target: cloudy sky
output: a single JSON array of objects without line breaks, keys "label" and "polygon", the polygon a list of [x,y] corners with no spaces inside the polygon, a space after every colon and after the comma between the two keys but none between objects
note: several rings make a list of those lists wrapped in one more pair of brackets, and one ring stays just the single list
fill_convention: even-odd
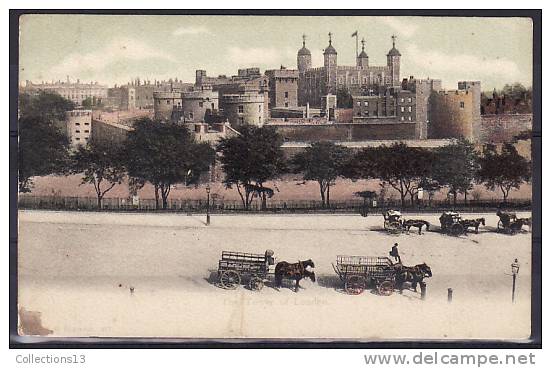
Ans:
[{"label": "cloudy sky", "polygon": [[419,78],[441,78],[446,88],[455,88],[457,80],[481,80],[484,91],[502,87],[506,83],[520,82],[532,86],[532,24],[529,18],[452,18],[430,17],[337,17],[175,16],[37,15],[22,16],[20,30],[20,80],[45,81],[65,79],[67,75],[85,81],[96,80],[105,84],[125,83],[134,77],[153,80],[175,78],[193,82],[196,69],[206,69],[208,75],[237,74],[237,68],[256,66],[265,69],[283,66],[296,68],[296,52],[301,46],[303,33],[307,35],[307,46],[312,53],[314,67],[323,64],[322,49],[328,45],[328,32],[333,32],[333,44],[338,52],[338,64],[343,65],[354,65],[355,41],[350,35],[357,30],[366,41],[366,51],[370,58],[370,65],[385,65],[392,34],[397,34],[397,47],[402,55],[402,77],[413,75]]}]

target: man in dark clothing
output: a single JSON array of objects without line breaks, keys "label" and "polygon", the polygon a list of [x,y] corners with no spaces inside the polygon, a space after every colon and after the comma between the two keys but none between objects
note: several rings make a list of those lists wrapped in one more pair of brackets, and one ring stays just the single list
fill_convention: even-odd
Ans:
[{"label": "man in dark clothing", "polygon": [[391,252],[390,250],[389,254],[392,258],[393,256],[395,260],[396,261],[401,264],[401,261],[400,256],[398,250],[398,243],[395,243],[392,247]]}]

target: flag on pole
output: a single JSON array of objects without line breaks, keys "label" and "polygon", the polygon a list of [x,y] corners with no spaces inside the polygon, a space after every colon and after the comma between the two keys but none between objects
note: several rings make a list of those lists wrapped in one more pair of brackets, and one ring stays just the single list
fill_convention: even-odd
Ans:
[{"label": "flag on pole", "polygon": [[356,31],[350,36],[352,37],[356,37],[358,35],[358,31]]}]

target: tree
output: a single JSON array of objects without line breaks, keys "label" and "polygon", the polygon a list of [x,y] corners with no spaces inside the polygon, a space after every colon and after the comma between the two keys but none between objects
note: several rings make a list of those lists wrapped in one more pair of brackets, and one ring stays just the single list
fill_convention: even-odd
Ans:
[{"label": "tree", "polygon": [[353,106],[352,96],[351,95],[347,88],[343,87],[342,87],[337,90],[337,107],[340,108],[352,108]]},{"label": "tree", "polygon": [[206,143],[196,143],[186,127],[173,123],[165,123],[155,122],[148,118],[142,118],[135,122],[133,131],[129,132],[124,145],[125,164],[131,181],[134,187],[139,187],[148,182],[154,185],[156,205],[159,209],[159,194],[162,200],[162,208],[166,209],[168,205],[168,198],[173,185],[179,183],[186,185],[194,184],[199,181],[201,174],[208,171],[215,158],[214,150]]},{"label": "tree", "polygon": [[484,146],[482,157],[479,160],[480,168],[478,174],[478,180],[484,184],[490,190],[500,189],[503,196],[503,202],[506,203],[509,194],[512,189],[518,189],[522,183],[527,182],[531,179],[531,167],[530,162],[519,154],[513,144],[507,143],[502,146],[501,152],[498,152],[497,147],[491,143]]},{"label": "tree", "polygon": [[32,185],[32,177],[52,174],[65,173],[68,160],[69,141],[58,126],[66,120],[66,111],[75,108],[73,103],[56,94],[46,93],[41,93],[37,95],[20,94],[19,99],[19,117],[18,124],[19,134],[18,157],[18,171],[19,191],[24,192],[30,192]]},{"label": "tree", "polygon": [[478,157],[474,145],[465,139],[455,141],[451,144],[436,149],[434,163],[432,171],[432,178],[438,182],[442,186],[447,186],[454,199],[454,207],[457,203],[457,197],[458,193],[463,193],[465,197],[465,203],[466,203],[468,191],[472,189],[478,170]]},{"label": "tree", "polygon": [[366,148],[357,153],[352,161],[351,168],[347,170],[347,176],[354,178],[377,178],[381,180],[383,184],[387,184],[399,192],[402,206],[404,208],[406,197],[409,193],[412,205],[422,183],[422,181],[431,176],[431,171],[432,153],[424,148],[409,147],[403,142],[395,143],[390,146],[382,145],[378,147],[374,147]]},{"label": "tree", "polygon": [[114,186],[121,183],[125,176],[125,171],[120,148],[111,144],[101,144],[97,142],[91,142],[85,146],[79,146],[76,151],[72,154],[72,173],[83,173],[82,184],[93,184],[97,197],[97,203],[98,209],[102,210],[102,201],[106,193],[110,191]]},{"label": "tree", "polygon": [[351,156],[350,150],[345,147],[337,145],[331,142],[317,142],[294,156],[292,160],[293,172],[302,172],[304,180],[318,181],[323,208],[330,204],[330,187],[335,184],[335,180],[340,176],[343,176],[345,168],[349,161]]},{"label": "tree", "polygon": [[222,168],[225,174],[224,182],[227,188],[235,186],[241,198],[244,208],[248,210],[255,194],[262,198],[262,209],[266,209],[266,196],[269,191],[263,185],[269,180],[277,177],[287,169],[286,161],[281,146],[283,142],[282,138],[273,127],[258,127],[247,125],[240,128],[240,135],[221,139],[216,149],[221,155],[220,159]]}]

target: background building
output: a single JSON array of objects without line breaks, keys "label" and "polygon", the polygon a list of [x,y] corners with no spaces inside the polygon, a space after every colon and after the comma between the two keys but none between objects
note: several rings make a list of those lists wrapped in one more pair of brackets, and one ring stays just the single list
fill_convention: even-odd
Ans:
[{"label": "background building", "polygon": [[92,128],[92,110],[72,110],[66,112],[66,121],[60,123],[60,127],[63,133],[67,135],[72,148],[76,148],[80,145],[86,145],[90,139]]},{"label": "background building", "polygon": [[81,106],[84,100],[89,99],[93,105],[102,104],[107,97],[108,86],[98,84],[98,82],[82,83],[78,78],[76,82],[72,82],[68,76],[65,82],[59,80],[56,82],[47,83],[43,82],[39,84],[35,84],[27,80],[24,87],[22,88],[22,92],[31,94],[40,92],[41,91],[54,93],[58,94],[67,99],[72,101],[77,106]]}]

